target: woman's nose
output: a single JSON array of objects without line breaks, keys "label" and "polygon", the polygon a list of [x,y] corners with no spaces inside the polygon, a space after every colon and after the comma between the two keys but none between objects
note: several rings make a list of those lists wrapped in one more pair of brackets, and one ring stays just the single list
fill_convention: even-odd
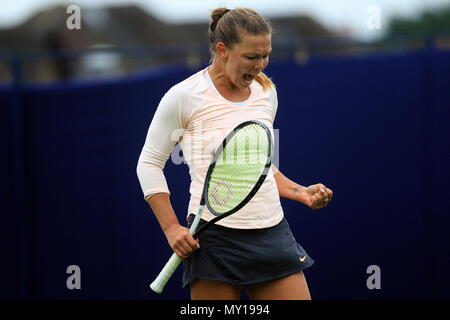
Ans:
[{"label": "woman's nose", "polygon": [[258,59],[257,63],[255,65],[255,69],[259,70],[260,72],[264,67],[264,63],[263,59]]}]

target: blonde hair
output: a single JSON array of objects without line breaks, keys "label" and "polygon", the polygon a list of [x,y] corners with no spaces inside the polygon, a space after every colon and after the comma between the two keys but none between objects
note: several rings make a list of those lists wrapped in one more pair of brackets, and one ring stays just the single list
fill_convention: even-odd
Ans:
[{"label": "blonde hair", "polygon": [[[243,29],[244,30],[254,35],[267,34],[272,34],[272,28],[269,21],[263,18],[259,13],[252,9],[244,8],[238,8],[231,10],[223,7],[212,10],[210,23],[208,32],[209,36],[210,44],[211,62],[217,57],[217,42],[223,42],[227,48],[232,48],[234,44],[241,42],[240,33]],[[255,78],[256,81],[261,84],[264,90],[275,87],[274,83],[261,71]]]}]

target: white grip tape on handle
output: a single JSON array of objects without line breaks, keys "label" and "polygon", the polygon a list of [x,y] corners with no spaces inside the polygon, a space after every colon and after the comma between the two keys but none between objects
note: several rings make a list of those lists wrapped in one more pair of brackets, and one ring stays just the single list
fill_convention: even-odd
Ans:
[{"label": "white grip tape on handle", "polygon": [[161,293],[164,287],[181,262],[183,260],[175,253],[173,253],[173,254],[162,270],[158,276],[152,283],[150,286],[151,289],[157,293]]},{"label": "white grip tape on handle", "polygon": [[[175,253],[173,253],[169,260],[161,271],[156,279],[151,283],[150,287],[153,291],[157,293],[162,293],[163,289],[166,284],[181,262],[183,260]],[[192,235],[195,231],[200,220],[201,214],[203,210],[204,206],[200,206],[197,214],[188,232]]]}]

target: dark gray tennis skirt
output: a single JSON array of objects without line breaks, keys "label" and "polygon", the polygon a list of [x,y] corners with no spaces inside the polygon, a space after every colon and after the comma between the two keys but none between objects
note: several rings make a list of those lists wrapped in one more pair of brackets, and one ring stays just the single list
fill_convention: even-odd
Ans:
[{"label": "dark gray tennis skirt", "polygon": [[[270,228],[258,229],[237,229],[214,225],[206,229],[200,236],[200,248],[184,260],[183,287],[187,288],[196,279],[207,279],[223,281],[238,285],[252,284],[280,278],[297,272],[313,265],[314,261],[296,241],[286,219],[284,218],[279,224]],[[200,220],[199,227],[207,222]],[[191,224],[193,215],[191,215],[189,225]]]}]

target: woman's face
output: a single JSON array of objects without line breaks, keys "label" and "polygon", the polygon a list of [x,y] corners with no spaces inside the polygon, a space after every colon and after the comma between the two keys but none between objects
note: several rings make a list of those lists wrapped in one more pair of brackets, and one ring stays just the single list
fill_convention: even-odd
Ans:
[{"label": "woman's face", "polygon": [[230,48],[224,48],[225,72],[230,82],[235,86],[241,88],[248,88],[258,73],[265,69],[269,61],[269,55],[272,49],[271,46],[271,34],[265,34],[255,35],[245,32],[241,33],[241,42],[236,44]]}]

